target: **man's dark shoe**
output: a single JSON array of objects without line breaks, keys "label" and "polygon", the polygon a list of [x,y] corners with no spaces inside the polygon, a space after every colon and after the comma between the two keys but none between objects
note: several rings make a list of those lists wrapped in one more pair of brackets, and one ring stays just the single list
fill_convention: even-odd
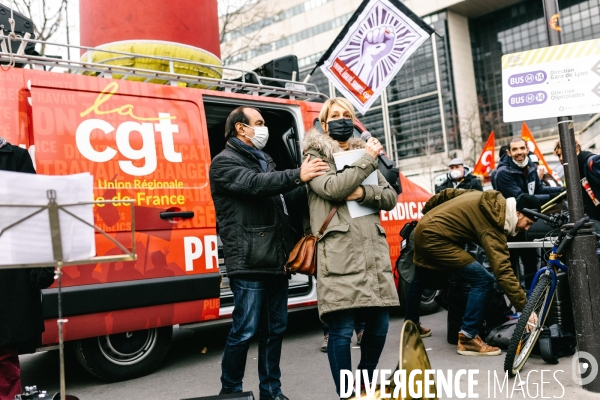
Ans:
[{"label": "man's dark shoe", "polygon": [[272,400],[288,400],[290,399],[285,396],[285,395],[282,394],[278,395],[279,396],[273,398]]},{"label": "man's dark shoe", "polygon": [[423,338],[430,337],[432,334],[432,330],[421,325],[419,322],[418,329],[422,339]]}]

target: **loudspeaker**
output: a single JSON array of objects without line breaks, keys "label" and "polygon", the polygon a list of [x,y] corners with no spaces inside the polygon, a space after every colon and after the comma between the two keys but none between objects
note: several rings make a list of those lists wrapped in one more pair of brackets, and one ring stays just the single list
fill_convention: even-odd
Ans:
[{"label": "loudspeaker", "polygon": [[203,397],[190,398],[181,400],[255,400],[253,392],[239,392],[241,393],[236,393],[219,395]]},{"label": "loudspeaker", "polygon": [[289,55],[274,59],[253,71],[262,76],[288,80],[292,79],[293,72],[296,72],[296,76],[298,79],[299,70],[297,57],[294,55]]},{"label": "loudspeaker", "polygon": [[[15,25],[14,29],[16,34],[22,37],[27,33],[31,33],[31,40],[36,38],[34,31],[34,25],[32,20],[13,10],[13,16],[15,21]],[[9,19],[11,15],[11,9],[8,7],[0,4],[0,28],[5,36],[9,34],[11,30]],[[32,55],[39,55],[35,50],[35,43],[28,42],[25,48],[25,54]],[[16,53],[21,43],[20,41],[11,41],[11,49],[13,54]],[[7,50],[8,52],[8,45]]]},{"label": "loudspeaker", "polygon": [[[252,71],[261,77],[265,78],[260,80],[266,85],[280,87],[285,87],[285,83],[268,79],[273,78],[288,80],[292,80],[294,71],[296,74],[296,81],[299,77],[299,70],[297,57],[294,55],[289,55],[277,58],[266,63]],[[245,74],[245,82],[257,84],[256,77],[252,74]],[[242,77],[235,79],[235,81],[242,81]]]}]

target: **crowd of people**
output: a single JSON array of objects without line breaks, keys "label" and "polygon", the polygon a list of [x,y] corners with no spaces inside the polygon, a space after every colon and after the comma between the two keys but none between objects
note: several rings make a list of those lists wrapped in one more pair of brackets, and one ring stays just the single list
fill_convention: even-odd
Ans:
[{"label": "crowd of people", "polygon": [[[308,203],[308,231],[317,232],[327,218],[331,220],[318,244],[317,292],[319,315],[324,327],[324,342],[321,349],[327,353],[336,392],[340,393],[340,370],[352,369],[350,345],[354,330],[361,347],[361,359],[358,367],[371,373],[376,367],[386,339],[389,323],[389,308],[399,304],[390,264],[388,246],[378,213],[352,218],[344,201],[351,200],[381,210],[391,210],[396,204],[398,195],[379,171],[376,185],[366,185],[362,182],[378,168],[377,157],[384,147],[373,137],[366,142],[353,136],[355,115],[353,107],[346,99],[337,97],[325,102],[319,116],[320,129],[313,128],[306,133],[303,142],[304,163],[296,170],[277,171],[271,158],[262,151],[268,139],[268,130],[259,110],[249,107],[239,107],[231,113],[226,124],[227,147],[211,162],[210,178],[219,229],[224,245],[226,266],[234,298],[233,322],[222,358],[221,394],[241,392],[249,342],[257,334],[259,343],[259,359],[260,399],[287,400],[281,388],[279,363],[286,320],[287,278],[282,266],[294,243],[288,238],[286,209],[294,201],[300,211],[302,202]],[[472,285],[459,337],[458,352],[465,355],[491,355],[500,353],[499,349],[486,345],[478,335],[483,307],[496,279],[518,312],[525,305],[525,294],[512,270],[506,237],[528,229],[536,219],[526,209],[541,210],[541,203],[563,190],[561,186],[543,185],[534,160],[527,154],[525,141],[516,138],[511,143],[495,175],[496,184],[503,190],[483,193],[481,183],[459,157],[450,161],[448,176],[436,189],[437,194],[426,205],[414,235],[414,260],[416,271],[407,296],[406,319],[416,322],[422,336],[430,336],[431,330],[419,324],[419,304],[422,292],[436,269],[453,270]],[[492,274],[462,249],[466,242],[476,242],[483,246],[491,261]],[[364,156],[338,172],[333,159],[333,153],[365,148]],[[279,250],[267,256],[268,252],[258,250],[267,248]]]},{"label": "crowd of people", "polygon": [[[317,261],[317,292],[319,317],[327,329],[327,353],[336,391],[340,391],[340,370],[352,368],[350,344],[354,330],[359,327],[361,354],[359,368],[373,373],[385,344],[389,323],[389,308],[399,304],[391,268],[388,245],[378,213],[352,218],[345,202],[351,200],[379,210],[391,210],[396,206],[398,195],[378,170],[377,157],[383,148],[377,139],[371,138],[367,142],[353,138],[355,114],[352,105],[344,98],[334,98],[325,102],[319,116],[322,131],[313,128],[306,133],[303,144],[304,160],[299,169],[277,171],[271,157],[262,151],[268,139],[268,130],[259,109],[244,106],[236,108],[226,120],[225,134],[227,141],[225,149],[213,159],[210,170],[210,181],[220,234],[224,245],[225,263],[234,299],[233,320],[222,357],[221,394],[241,392],[249,344],[254,335],[258,336],[259,352],[258,362],[260,400],[286,400],[281,387],[280,361],[283,336],[287,321],[288,277],[282,267],[293,246],[288,219],[288,210],[302,210],[302,203],[306,204],[309,212],[308,231],[317,232],[333,208],[337,209],[319,242]],[[340,172],[336,170],[333,153],[364,148],[364,155]],[[377,170],[377,184],[363,184],[364,179]]]},{"label": "crowd of people", "polygon": [[[388,242],[378,212],[352,218],[345,202],[352,200],[377,210],[391,210],[396,206],[398,194],[378,170],[377,157],[384,148],[375,137],[364,141],[354,137],[355,108],[345,98],[328,99],[323,105],[318,120],[321,129],[311,128],[302,139],[303,161],[299,169],[277,170],[272,158],[263,150],[269,138],[268,128],[260,110],[249,106],[237,107],[228,116],[225,127],[226,146],[212,161],[209,175],[219,231],[224,247],[224,258],[234,302],[231,327],[222,356],[220,395],[241,392],[250,342],[256,336],[258,340],[258,367],[260,400],[288,400],[282,391],[280,363],[284,332],[287,325],[288,275],[283,267],[296,240],[291,229],[289,212],[307,212],[305,232],[317,232],[325,220],[330,218],[330,223],[320,239],[317,254],[317,285],[318,313],[324,328],[325,342],[321,348],[327,355],[336,392],[340,394],[340,371],[352,369],[350,343],[355,330],[361,350],[358,368],[374,374],[388,334],[390,308],[400,304],[390,262]],[[506,238],[528,230],[537,219],[526,210],[541,210],[541,206],[565,190],[527,150],[526,141],[515,137],[501,153],[498,169],[494,171],[492,181],[495,190],[484,192],[481,183],[460,158],[450,160],[448,173],[422,211],[423,215],[413,232],[415,272],[406,297],[406,319],[416,323],[423,338],[431,335],[431,330],[420,325],[419,306],[422,293],[437,273],[451,271],[472,285],[458,338],[457,352],[462,355],[498,355],[501,349],[487,345],[478,335],[485,303],[497,281],[517,312],[523,309],[527,297],[512,267]],[[2,319],[14,322],[0,326],[0,393],[20,394],[18,354],[31,349],[43,328],[39,307],[39,290],[53,283],[51,270],[17,270],[0,273],[0,304],[9,304],[19,297],[28,310],[0,308]],[[587,180],[582,186],[586,214],[597,220],[600,195],[600,156],[583,151],[577,146],[580,175]],[[36,173],[27,152],[0,139],[0,169]],[[333,153],[364,148],[364,155],[341,170],[336,169]],[[485,268],[464,249],[469,242],[483,246],[492,271]],[[363,184],[374,171],[377,175],[377,184]],[[553,152],[562,160],[561,146],[558,142]]]},{"label": "crowd of people", "polygon": [[[365,142],[353,136],[355,115],[353,107],[346,99],[337,97],[325,101],[319,116],[320,129],[309,129],[303,140],[304,163],[296,170],[277,171],[271,158],[261,150],[268,139],[268,131],[259,110],[249,107],[239,107],[231,113],[226,124],[227,147],[211,163],[210,178],[219,229],[224,245],[226,266],[234,298],[233,324],[222,355],[221,394],[241,392],[249,342],[254,335],[258,336],[260,400],[286,400],[281,387],[279,363],[286,321],[287,277],[282,266],[293,245],[286,232],[287,204],[295,203],[298,211],[307,204],[308,218],[306,232],[317,232],[327,218],[332,218],[319,242],[317,256],[317,282],[318,312],[323,325],[325,339],[321,350],[327,353],[336,393],[340,394],[340,371],[352,367],[350,345],[354,331],[361,347],[359,368],[372,374],[378,363],[388,332],[390,307],[398,305],[399,301],[391,270],[388,246],[378,213],[352,218],[344,201],[351,200],[381,210],[391,210],[396,204],[398,195],[379,171],[376,185],[363,184],[364,179],[378,169],[377,157],[384,147],[373,137]],[[528,230],[538,219],[527,210],[541,211],[542,205],[565,190],[539,163],[522,138],[514,138],[501,152],[499,165],[493,176],[494,190],[484,192],[480,181],[460,157],[450,160],[448,175],[436,187],[436,193],[422,209],[423,216],[413,232],[415,273],[407,293],[405,318],[416,324],[422,337],[431,335],[431,329],[420,325],[419,306],[422,293],[438,272],[451,271],[471,285],[458,339],[457,353],[468,356],[499,355],[500,349],[486,344],[479,335],[485,304],[496,283],[502,288],[516,311],[522,311],[526,301],[525,291],[516,277],[507,243],[510,238]],[[365,148],[364,156],[342,170],[336,170],[333,153]],[[483,246],[491,268],[487,270],[464,249],[469,242]],[[600,161],[580,151],[581,167],[597,174]],[[278,250],[272,253],[255,250],[267,248]],[[590,178],[595,191],[600,182]],[[537,317],[534,312],[529,321],[535,324]],[[560,157],[560,145],[554,152]]]}]

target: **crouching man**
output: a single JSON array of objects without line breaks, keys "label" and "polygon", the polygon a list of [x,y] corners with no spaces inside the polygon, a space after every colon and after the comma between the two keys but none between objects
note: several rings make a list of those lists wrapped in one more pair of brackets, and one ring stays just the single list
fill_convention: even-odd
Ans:
[{"label": "crouching man", "polygon": [[[495,278],[508,297],[518,313],[524,308],[526,297],[511,267],[506,235],[515,235],[519,231],[528,229],[535,222],[535,217],[526,213],[524,209],[539,210],[541,206],[539,200],[534,196],[525,194],[518,197],[505,199],[499,192],[493,191],[482,192],[470,190],[446,189],[428,201],[422,211],[424,215],[415,228],[414,241],[415,250],[414,261],[416,266],[415,275],[407,293],[406,318],[419,326],[419,305],[422,294],[428,282],[432,280],[437,270],[451,271],[470,283],[472,288],[469,294],[458,340],[457,352],[462,355],[500,355],[502,350],[485,344],[479,336],[479,330],[483,322],[485,306],[493,289]],[[478,242],[485,250],[493,271],[493,276],[468,253],[464,249],[465,243]],[[532,319],[538,318],[532,315]]]}]

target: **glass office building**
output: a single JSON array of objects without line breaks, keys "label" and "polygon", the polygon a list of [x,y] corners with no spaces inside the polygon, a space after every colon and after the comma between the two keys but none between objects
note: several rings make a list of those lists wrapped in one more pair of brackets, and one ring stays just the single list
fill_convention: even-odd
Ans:
[{"label": "glass office building", "polygon": [[[413,54],[367,114],[358,117],[368,130],[383,143],[389,155],[398,162],[404,173],[427,188],[433,176],[447,170],[447,162],[454,157],[463,157],[470,166],[474,164],[481,148],[491,131],[495,132],[497,146],[507,143],[511,137],[521,134],[521,123],[504,123],[502,112],[502,82],[501,59],[503,55],[548,46],[542,0],[440,0],[433,2],[418,0],[403,0],[405,4],[435,28],[436,34]],[[300,5],[280,15],[293,15],[287,23],[283,20],[269,27],[278,33],[287,32],[271,44],[277,51],[263,54],[255,60],[258,64],[289,53],[299,55],[300,81],[309,73],[359,4],[359,0],[316,0],[314,7],[302,14]],[[558,0],[563,38],[564,43],[600,38],[600,0]],[[555,118],[526,121],[545,154],[551,153],[551,146],[558,135]],[[323,92],[333,97],[337,92],[318,68],[309,80]],[[591,119],[590,115],[575,116],[576,131]],[[255,57],[259,49],[248,48],[247,52]],[[301,15],[309,24],[295,23]]]},{"label": "glass office building", "polygon": [[[397,160],[428,156],[434,153],[448,152],[449,157],[453,156],[453,150],[462,148],[455,97],[450,49],[448,43],[447,12],[440,12],[423,18],[436,29],[436,55],[433,51],[433,42],[426,42],[408,61],[387,89],[384,105],[380,99],[361,120],[370,131],[384,143],[389,139],[392,151]],[[520,135],[521,122],[504,123],[502,119],[502,80],[501,59],[503,55],[548,46],[542,1],[523,1],[497,11],[469,20],[482,143],[493,130],[499,143],[507,142],[511,136]],[[600,0],[559,0],[563,38],[564,43],[600,38]],[[526,121],[534,136],[540,138],[556,134],[556,117],[538,120]],[[330,93],[329,83],[321,72],[317,71],[311,80],[325,93]],[[579,115],[574,117],[577,127],[585,123],[592,115]],[[440,92],[438,96],[436,74],[436,58],[439,72]],[[385,118],[389,121],[390,136],[385,135]],[[312,57],[313,66],[319,57]]]},{"label": "glass office building", "polygon": [[[494,130],[497,138],[504,138],[519,135],[521,130],[521,122],[504,124],[502,120],[502,80],[501,59],[502,55],[549,46],[548,42],[542,1],[525,1],[470,21],[474,65],[483,136]],[[558,0],[563,43],[568,43],[600,38],[600,0]],[[535,136],[540,137],[557,134],[551,130],[556,127],[556,117],[538,120],[526,121]],[[592,116],[589,115],[574,116],[575,122],[584,123]]]}]

